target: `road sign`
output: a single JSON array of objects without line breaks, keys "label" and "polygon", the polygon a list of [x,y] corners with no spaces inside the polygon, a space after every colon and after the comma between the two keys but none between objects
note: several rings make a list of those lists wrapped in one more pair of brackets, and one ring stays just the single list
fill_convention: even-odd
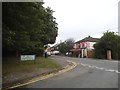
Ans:
[{"label": "road sign", "polygon": [[34,60],[35,60],[35,55],[21,55],[21,61]]}]

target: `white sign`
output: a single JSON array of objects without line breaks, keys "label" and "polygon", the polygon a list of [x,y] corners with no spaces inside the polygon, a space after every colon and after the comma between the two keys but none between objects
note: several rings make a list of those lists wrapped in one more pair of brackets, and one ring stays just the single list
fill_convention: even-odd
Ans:
[{"label": "white sign", "polygon": [[29,60],[35,60],[35,55],[21,55],[21,59],[22,61]]}]

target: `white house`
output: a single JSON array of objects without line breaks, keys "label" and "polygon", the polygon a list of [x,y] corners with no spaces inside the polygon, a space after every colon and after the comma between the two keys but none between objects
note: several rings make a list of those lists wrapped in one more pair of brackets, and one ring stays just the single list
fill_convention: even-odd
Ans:
[{"label": "white house", "polygon": [[73,47],[74,48],[70,50],[74,55],[74,52],[77,57],[83,57],[81,58],[86,57],[94,57],[94,44],[100,39],[96,38],[93,38],[89,36],[85,38],[74,43]]}]

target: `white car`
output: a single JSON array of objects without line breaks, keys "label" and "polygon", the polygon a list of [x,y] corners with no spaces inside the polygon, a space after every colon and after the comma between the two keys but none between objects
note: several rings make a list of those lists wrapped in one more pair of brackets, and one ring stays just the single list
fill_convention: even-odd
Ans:
[{"label": "white car", "polygon": [[61,52],[57,51],[53,51],[52,53],[53,55],[57,55]]}]

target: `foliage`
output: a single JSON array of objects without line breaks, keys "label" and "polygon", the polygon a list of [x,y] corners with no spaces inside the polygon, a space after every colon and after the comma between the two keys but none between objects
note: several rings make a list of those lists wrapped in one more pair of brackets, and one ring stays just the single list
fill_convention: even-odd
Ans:
[{"label": "foliage", "polygon": [[71,48],[72,50],[72,46],[74,42],[75,41],[71,38],[68,39],[64,41],[66,42],[64,42],[60,43],[58,47],[59,47],[59,50],[61,54],[65,55],[67,51],[68,53]]},{"label": "foliage", "polygon": [[22,54],[27,53],[29,54],[34,53],[42,53],[44,49],[44,45],[49,44],[49,43],[52,44],[55,42],[57,34],[57,24],[54,17],[52,16],[53,12],[50,7],[46,8],[43,7],[43,2],[16,2],[8,3],[10,2],[5,2],[3,3],[2,4],[2,19],[3,37],[3,54],[7,52],[8,52],[8,55],[11,52],[17,52]]},{"label": "foliage", "polygon": [[120,59],[120,36],[117,35],[113,32],[108,32],[108,31],[105,33],[104,34],[101,38],[99,42],[96,43],[94,47],[95,47],[95,54],[97,55],[94,55],[98,58],[105,59],[107,54],[107,50],[111,50],[112,54],[112,58],[115,59]]}]

